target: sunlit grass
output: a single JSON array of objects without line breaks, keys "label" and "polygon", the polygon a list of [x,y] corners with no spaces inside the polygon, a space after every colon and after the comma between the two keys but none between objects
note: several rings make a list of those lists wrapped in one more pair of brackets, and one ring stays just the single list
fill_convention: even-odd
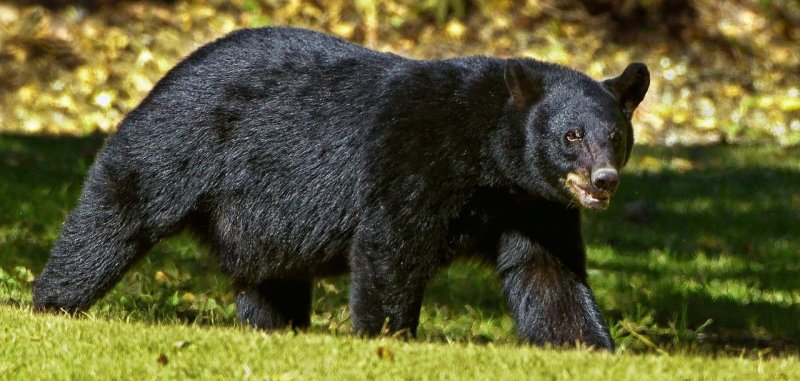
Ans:
[{"label": "sunlit grass", "polygon": [[296,380],[319,379],[345,380],[356,379],[380,380],[415,379],[472,380],[564,380],[587,379],[614,380],[674,380],[678,379],[749,380],[755,379],[788,380],[800,373],[800,363],[796,358],[748,359],[725,357],[712,360],[704,357],[684,355],[617,356],[583,350],[559,351],[512,345],[424,342],[416,341],[406,342],[388,338],[366,340],[343,335],[310,333],[294,334],[290,332],[267,334],[229,326],[206,327],[188,324],[148,324],[99,319],[89,316],[78,319],[61,316],[31,314],[29,310],[0,306],[0,379],[203,379],[257,379]]}]

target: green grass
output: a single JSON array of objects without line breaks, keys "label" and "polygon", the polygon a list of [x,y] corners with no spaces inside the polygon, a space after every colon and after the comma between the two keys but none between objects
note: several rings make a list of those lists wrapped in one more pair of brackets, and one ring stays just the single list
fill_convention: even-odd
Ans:
[{"label": "green grass", "polygon": [[[159,244],[83,319],[30,315],[30,282],[44,264],[65,215],[74,204],[85,174],[102,142],[102,135],[84,138],[0,136],[0,307],[0,343],[11,342],[12,346],[0,345],[0,376],[48,369],[64,377],[93,369],[102,374],[182,375],[223,374],[240,379],[246,362],[254,374],[289,378],[328,375],[324,361],[332,361],[337,376],[377,374],[391,378],[483,377],[481,372],[506,372],[558,378],[595,373],[631,378],[640,372],[663,378],[680,378],[681,368],[746,374],[756,368],[779,372],[796,368],[800,344],[800,234],[800,149],[773,146],[637,147],[612,206],[606,212],[585,214],[585,236],[589,250],[590,280],[623,356],[610,357],[582,352],[549,352],[520,346],[492,269],[469,262],[458,263],[440,274],[428,288],[417,340],[406,343],[387,340],[366,341],[350,337],[346,277],[322,280],[316,286],[311,332],[299,335],[265,335],[243,331],[236,325],[232,289],[208,252],[183,235]],[[390,346],[394,360],[382,360],[374,353],[383,342]],[[406,374],[400,367],[411,363],[421,370]],[[155,361],[162,351],[170,360],[165,367]],[[174,348],[175,341],[192,341],[186,349]],[[568,366],[569,362],[592,363],[591,368]],[[54,358],[42,358],[49,348],[58,352]],[[92,353],[109,357],[92,363]],[[456,364],[465,369],[462,373],[449,373]],[[753,361],[735,360],[738,355]]]},{"label": "green grass", "polygon": [[62,379],[264,379],[287,380],[325,379],[338,380],[366,379],[523,380],[563,380],[586,379],[612,380],[741,379],[789,380],[800,373],[800,361],[787,358],[757,359],[722,358],[712,361],[694,356],[679,355],[670,357],[651,355],[616,356],[586,351],[558,351],[508,345],[488,345],[405,342],[387,338],[368,340],[337,335],[307,334],[267,334],[229,327],[201,327],[194,325],[151,325],[138,322],[127,323],[113,320],[75,319],[59,316],[34,315],[25,310],[0,307],[0,359],[0,378],[57,380]]}]

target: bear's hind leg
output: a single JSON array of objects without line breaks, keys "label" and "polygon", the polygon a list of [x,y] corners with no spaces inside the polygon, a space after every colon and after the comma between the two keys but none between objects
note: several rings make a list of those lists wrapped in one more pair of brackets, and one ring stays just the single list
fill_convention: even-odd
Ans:
[{"label": "bear's hind leg", "polygon": [[101,185],[90,178],[75,210],[70,214],[65,222],[58,240],[54,246],[46,266],[33,283],[33,298],[34,308],[38,310],[64,310],[71,313],[88,309],[91,305],[117,283],[128,268],[153,245],[149,236],[141,233],[141,220],[136,213],[131,212],[132,208],[123,206],[116,202],[109,202],[109,198],[103,196],[104,192]]},{"label": "bear's hind leg", "polygon": [[168,195],[158,198],[146,193],[150,189],[142,183],[144,176],[129,166],[113,161],[114,155],[106,151],[100,155],[91,170],[77,205],[65,221],[60,236],[54,246],[46,266],[33,283],[33,301],[35,310],[63,310],[73,313],[87,309],[117,283],[128,269],[159,240],[177,231],[181,227],[193,201],[188,197],[182,200]]},{"label": "bear's hind leg", "polygon": [[290,326],[296,329],[303,329],[310,326],[312,294],[312,282],[308,280],[267,280],[255,286],[249,287],[243,287],[237,296],[236,302],[238,319],[243,323],[260,329],[271,330],[286,328]]}]

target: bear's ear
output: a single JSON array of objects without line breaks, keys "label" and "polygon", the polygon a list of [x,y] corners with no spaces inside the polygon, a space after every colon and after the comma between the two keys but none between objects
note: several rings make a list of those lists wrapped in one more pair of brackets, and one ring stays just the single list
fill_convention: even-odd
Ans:
[{"label": "bear's ear", "polygon": [[514,60],[507,60],[504,73],[504,79],[510,94],[511,103],[518,109],[522,110],[540,100],[544,92],[544,87],[541,78],[523,65],[520,61]]},{"label": "bear's ear", "polygon": [[642,63],[630,63],[620,76],[606,80],[603,82],[618,99],[623,110],[629,119],[636,108],[643,99],[648,89],[650,81],[650,75],[647,66]]}]

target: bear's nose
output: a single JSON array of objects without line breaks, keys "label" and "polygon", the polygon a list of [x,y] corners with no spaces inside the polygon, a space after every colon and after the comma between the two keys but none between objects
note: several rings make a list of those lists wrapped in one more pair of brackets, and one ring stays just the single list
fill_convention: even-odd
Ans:
[{"label": "bear's nose", "polygon": [[605,167],[594,170],[592,173],[591,178],[592,184],[597,188],[605,191],[612,192],[615,190],[619,182],[619,176],[617,171],[614,168]]}]

